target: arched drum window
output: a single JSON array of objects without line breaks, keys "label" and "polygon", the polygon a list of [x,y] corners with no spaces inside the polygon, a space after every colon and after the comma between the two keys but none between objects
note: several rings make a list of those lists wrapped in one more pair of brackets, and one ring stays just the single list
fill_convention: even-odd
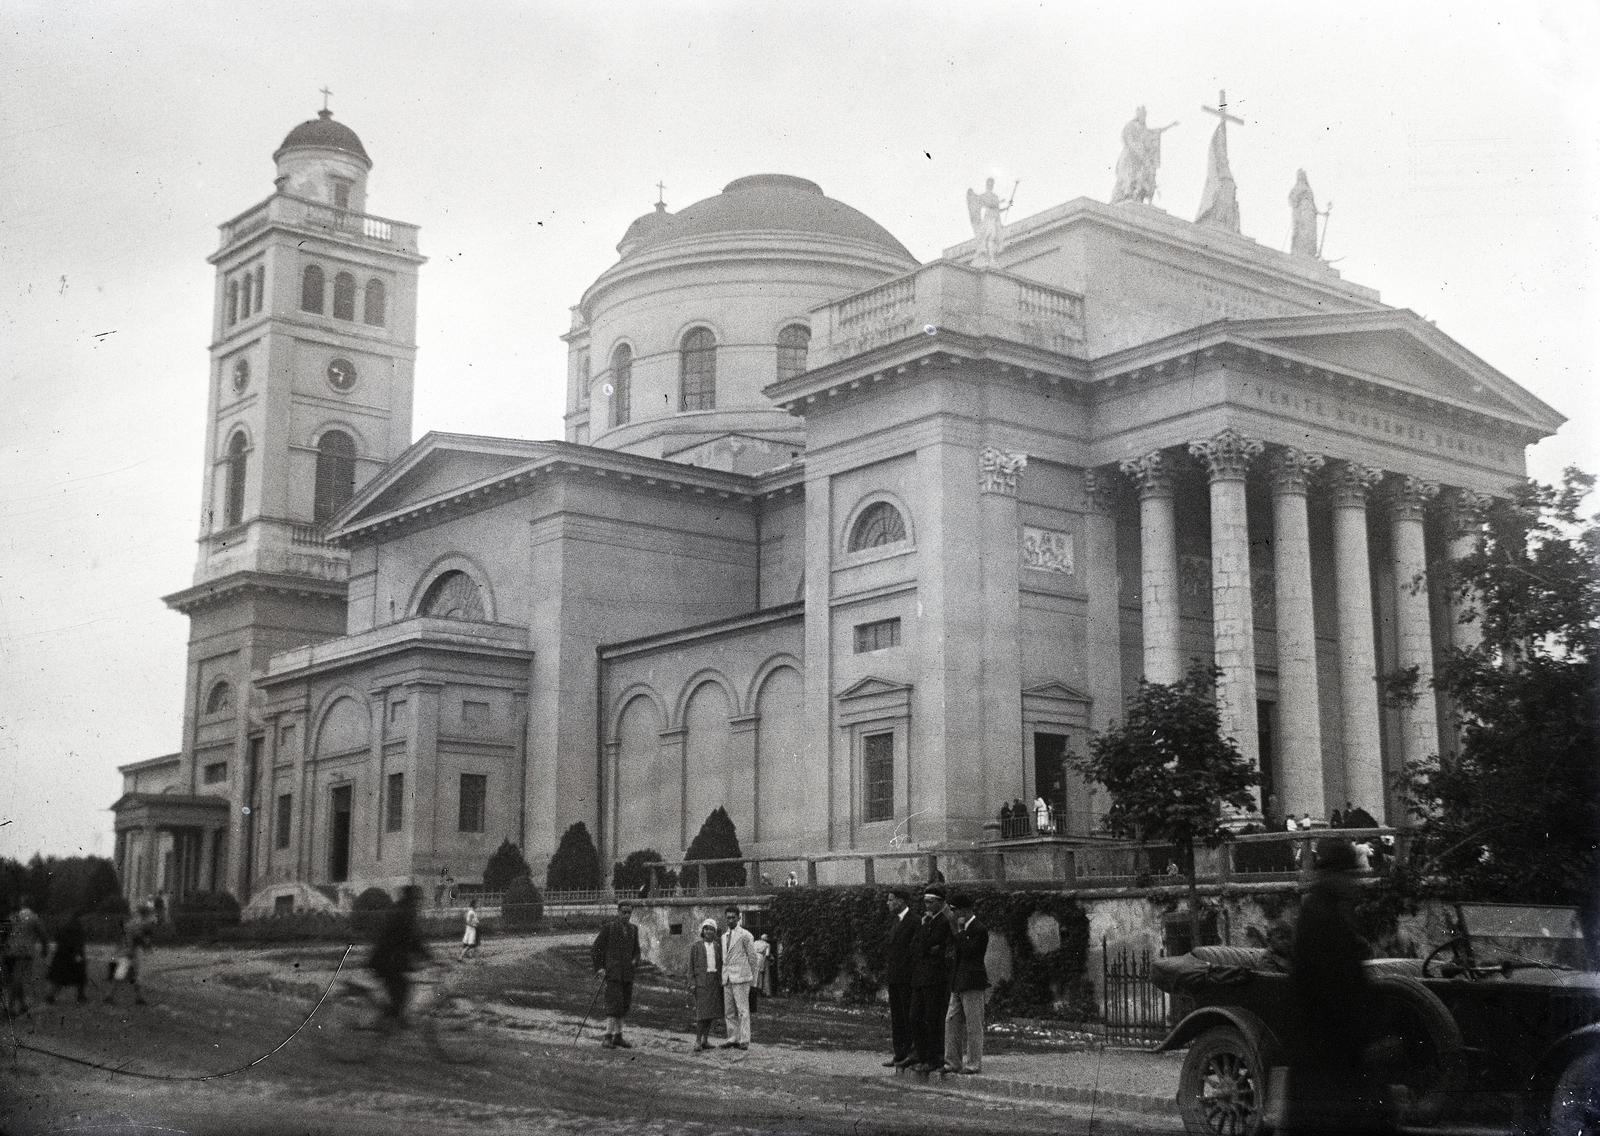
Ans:
[{"label": "arched drum window", "polygon": [[319,523],[325,522],[337,513],[353,496],[356,467],[356,450],[353,440],[341,431],[329,430],[319,440],[316,464],[314,498],[314,520]]},{"label": "arched drum window", "polygon": [[810,332],[807,326],[796,324],[787,326],[780,331],[777,344],[777,379],[781,381],[799,375],[805,371]]},{"label": "arched drum window", "polygon": [[233,706],[233,702],[231,686],[227,681],[218,681],[211,689],[206,701],[204,713],[209,715],[230,711]]},{"label": "arched drum window", "polygon": [[248,443],[244,431],[236,431],[230,439],[226,461],[224,510],[224,523],[227,528],[242,523],[244,509]]},{"label": "arched drum window", "polygon": [[617,347],[612,356],[612,391],[610,405],[610,425],[619,426],[628,423],[631,417],[631,376],[633,356],[631,348],[625,343]]},{"label": "arched drum window", "polygon": [[483,622],[486,618],[482,596],[477,584],[466,572],[453,570],[442,574],[428,587],[419,607],[419,615],[450,619]]},{"label": "arched drum window", "polygon": [[707,410],[715,408],[716,368],[716,343],[714,335],[708,328],[700,327],[690,331],[683,339],[680,352],[680,411]]},{"label": "arched drum window", "polygon": [[324,274],[318,265],[309,265],[303,270],[301,310],[322,314],[324,306]]},{"label": "arched drum window", "polygon": [[887,502],[881,501],[871,505],[861,513],[852,530],[848,545],[848,551],[859,551],[902,542],[908,539],[903,517],[895,507]]}]

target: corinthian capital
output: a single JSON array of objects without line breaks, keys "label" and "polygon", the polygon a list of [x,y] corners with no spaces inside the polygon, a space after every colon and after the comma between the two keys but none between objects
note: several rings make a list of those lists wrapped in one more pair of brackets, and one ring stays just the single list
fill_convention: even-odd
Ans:
[{"label": "corinthian capital", "polygon": [[1020,473],[1027,463],[1027,454],[1003,451],[991,446],[985,446],[980,453],[980,492],[1013,495],[1017,493]]},{"label": "corinthian capital", "polygon": [[1158,450],[1142,456],[1122,461],[1119,467],[1123,474],[1133,480],[1137,487],[1141,499],[1172,495],[1172,462],[1162,451]]},{"label": "corinthian capital", "polygon": [[1247,437],[1231,426],[1209,439],[1193,442],[1188,445],[1189,454],[1205,463],[1212,481],[1243,480],[1247,473],[1250,460],[1260,455],[1265,447],[1262,441]]},{"label": "corinthian capital", "polygon": [[1306,494],[1312,474],[1324,467],[1325,459],[1322,455],[1307,452],[1291,447],[1274,450],[1271,460],[1271,483],[1274,494]]},{"label": "corinthian capital", "polygon": [[1346,461],[1335,466],[1326,478],[1335,506],[1350,507],[1365,507],[1369,493],[1383,479],[1382,471],[1355,463]]},{"label": "corinthian capital", "polygon": [[1485,515],[1492,506],[1495,498],[1466,489],[1457,488],[1448,495],[1448,507],[1445,515],[1447,536],[1453,540],[1474,536],[1482,530]]},{"label": "corinthian capital", "polygon": [[1391,516],[1397,520],[1422,520],[1427,502],[1438,494],[1440,486],[1436,483],[1405,475],[1392,475],[1385,478],[1385,484]]}]

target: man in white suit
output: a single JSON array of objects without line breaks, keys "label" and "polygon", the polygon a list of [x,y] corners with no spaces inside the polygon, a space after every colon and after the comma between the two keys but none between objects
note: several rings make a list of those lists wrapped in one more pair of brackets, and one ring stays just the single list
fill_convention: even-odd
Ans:
[{"label": "man in white suit", "polygon": [[727,1039],[720,1048],[748,1049],[750,1041],[750,992],[757,973],[758,963],[752,934],[741,925],[741,911],[731,904],[725,911],[725,931],[722,937],[724,1009]]}]

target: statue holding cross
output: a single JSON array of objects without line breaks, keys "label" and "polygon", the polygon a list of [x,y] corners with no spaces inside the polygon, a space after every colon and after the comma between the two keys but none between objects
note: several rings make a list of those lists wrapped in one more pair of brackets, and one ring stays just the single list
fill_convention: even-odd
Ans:
[{"label": "statue holding cross", "polygon": [[1207,172],[1200,208],[1195,222],[1240,232],[1240,219],[1236,186],[1229,165],[1227,147],[1227,126],[1229,122],[1243,126],[1243,119],[1228,113],[1225,91],[1219,91],[1218,107],[1202,106],[1202,111],[1216,116],[1220,120],[1209,145]]}]

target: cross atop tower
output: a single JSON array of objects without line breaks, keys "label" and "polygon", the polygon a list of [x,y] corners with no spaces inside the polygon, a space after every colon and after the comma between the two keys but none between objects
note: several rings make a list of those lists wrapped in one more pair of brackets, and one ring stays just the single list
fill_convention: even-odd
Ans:
[{"label": "cross atop tower", "polygon": [[664,183],[658,181],[655,185],[658,190],[658,205],[664,204]]},{"label": "cross atop tower", "polygon": [[1218,106],[1214,108],[1209,106],[1202,105],[1202,111],[1212,114],[1219,118],[1219,124],[1224,128],[1229,121],[1239,125],[1245,124],[1243,119],[1227,113],[1227,107],[1225,90],[1219,90]]},{"label": "cross atop tower", "polygon": [[332,94],[331,90],[325,86],[318,91],[324,96],[324,107],[322,108],[325,112],[330,110],[329,103]]}]

